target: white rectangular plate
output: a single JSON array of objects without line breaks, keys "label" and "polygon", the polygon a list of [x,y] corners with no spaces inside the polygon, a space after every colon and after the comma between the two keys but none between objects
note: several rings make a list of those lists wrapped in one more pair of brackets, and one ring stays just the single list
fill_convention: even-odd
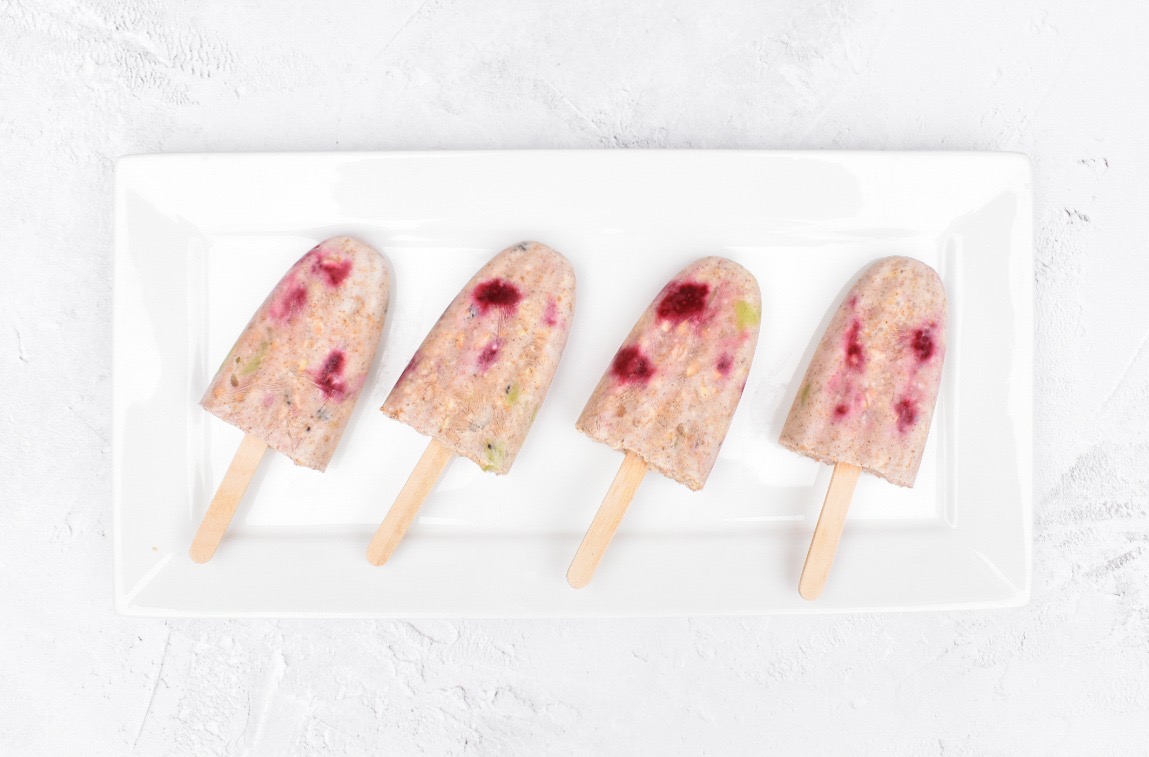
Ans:
[{"label": "white rectangular plate", "polygon": [[[579,616],[733,614],[994,607],[1025,603],[1030,588],[1032,403],[1032,192],[1029,160],[1010,154],[705,151],[529,151],[338,154],[162,155],[125,157],[117,165],[114,336],[114,490],[116,608],[133,615],[320,616]],[[466,460],[455,460],[391,563],[378,569],[365,562],[366,545],[424,448],[426,439],[377,412],[392,384],[443,308],[490,255],[525,238],[546,242],[573,260],[580,288],[572,335],[552,390],[510,476],[487,475]],[[213,562],[197,566],[186,552],[242,433],[202,411],[197,402],[238,333],[283,272],[319,239],[351,234],[387,253],[395,270],[395,290],[380,357],[336,457],[324,475],[268,455]],[[915,489],[900,489],[874,477],[861,480],[828,589],[815,604],[800,600],[795,587],[831,469],[779,448],[777,437],[812,350],[846,286],[869,261],[890,254],[914,255],[938,269],[949,292],[950,341],[939,407]],[[714,253],[748,266],[761,283],[764,311],[757,357],[740,407],[707,488],[697,494],[654,473],[646,479],[592,585],[578,592],[565,584],[566,569],[622,457],[576,432],[573,421],[625,335],[665,282],[687,262]]]}]

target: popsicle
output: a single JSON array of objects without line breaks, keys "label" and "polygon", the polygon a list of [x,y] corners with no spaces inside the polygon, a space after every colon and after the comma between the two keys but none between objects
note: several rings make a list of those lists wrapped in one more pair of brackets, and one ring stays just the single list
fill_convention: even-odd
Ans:
[{"label": "popsicle", "polygon": [[686,267],[667,284],[639,320],[608,367],[575,425],[588,436],[627,454],[566,575],[571,586],[580,589],[589,583],[645,474],[651,468],[697,491],[703,487],[714,465],[745,386],[756,347],[761,317],[761,300],[757,281],[747,269],[723,257],[706,257]]},{"label": "popsicle", "polygon": [[836,466],[803,570],[799,590],[804,599],[816,599],[823,590],[841,536],[845,518],[859,474],[864,470],[905,488],[913,486],[922,457],[936,403],[946,348],[946,296],[940,277],[930,266],[908,257],[888,257],[872,263],[853,286],[832,319],[812,359],[783,428],[779,443],[791,450]]},{"label": "popsicle", "polygon": [[372,365],[387,312],[390,290],[390,268],[381,253],[350,237],[335,237],[320,243],[294,264],[271,292],[232,347],[200,403],[210,413],[244,431],[246,435],[200,527],[189,553],[196,562],[205,562],[213,556],[266,449],[270,447],[301,465],[323,472],[333,456]]},{"label": "popsicle", "polygon": [[527,241],[503,250],[483,266],[450,304],[411,359],[380,410],[431,438],[428,447],[368,546],[368,562],[382,566],[392,556],[423,503],[455,455],[467,458],[489,473],[508,474],[550,386],[567,341],[575,303],[575,275],[568,259],[545,245]]}]

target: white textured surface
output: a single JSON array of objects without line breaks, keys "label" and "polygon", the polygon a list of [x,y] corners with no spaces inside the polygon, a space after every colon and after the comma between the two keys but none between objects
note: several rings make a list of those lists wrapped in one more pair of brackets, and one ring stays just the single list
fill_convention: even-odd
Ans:
[{"label": "white textured surface", "polygon": [[[730,3],[717,10],[682,1],[649,11],[603,4],[421,2],[324,4],[225,3],[189,4],[0,0],[0,242],[6,273],[0,280],[0,369],[8,398],[0,415],[0,649],[0,752],[7,754],[751,754],[774,748],[783,753],[982,754],[1143,754],[1149,731],[1149,328],[1144,305],[1149,258],[1146,44],[1149,10],[1140,2],[982,3]],[[1034,599],[1025,609],[979,613],[581,622],[162,622],[113,616],[110,574],[110,195],[113,159],[124,153],[187,150],[448,148],[531,146],[954,148],[1021,150],[1034,158],[1037,187],[1037,496]]]}]

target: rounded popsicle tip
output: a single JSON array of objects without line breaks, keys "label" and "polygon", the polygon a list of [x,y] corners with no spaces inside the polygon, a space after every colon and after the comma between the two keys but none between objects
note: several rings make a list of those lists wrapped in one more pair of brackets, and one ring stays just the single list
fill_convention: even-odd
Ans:
[{"label": "rounded popsicle tip", "polygon": [[731,259],[719,256],[708,256],[695,261],[678,272],[660,293],[655,305],[658,321],[674,325],[689,323],[701,325],[711,322],[716,315],[715,308],[719,301],[733,304],[739,330],[745,333],[757,333],[761,318],[761,293],[757,279],[749,270]]},{"label": "rounded popsicle tip", "polygon": [[532,240],[525,240],[504,250],[491,261],[490,265],[494,264],[497,259],[504,255],[512,256],[527,255],[537,258],[544,259],[546,265],[559,274],[558,278],[561,279],[561,285],[570,287],[573,293],[575,275],[573,266],[567,257],[547,244]]},{"label": "rounded popsicle tip", "polygon": [[556,256],[569,265],[569,261],[563,255],[547,244],[533,240],[524,240],[506,249],[503,252],[518,250],[535,254],[551,255]]},{"label": "rounded popsicle tip", "polygon": [[917,275],[921,275],[940,280],[939,276],[934,268],[921,260],[912,257],[899,255],[894,255],[881,258],[873,262],[870,267],[874,269],[885,268],[900,268],[908,270]]},{"label": "rounded popsicle tip", "polygon": [[319,243],[316,247],[327,248],[360,249],[368,249],[374,251],[370,246],[353,237],[346,235],[337,235],[326,239]]},{"label": "rounded popsicle tip", "polygon": [[911,290],[917,290],[921,293],[916,299],[925,299],[932,298],[940,301],[944,311],[945,291],[941,277],[933,267],[920,260],[905,256],[888,256],[875,261],[866,268],[854,289],[862,288],[865,282],[882,281]]},{"label": "rounded popsicle tip", "polygon": [[379,251],[357,238],[347,235],[338,235],[325,239],[316,246],[317,248],[334,249],[341,249],[351,251],[359,251],[368,252],[380,255]]},{"label": "rounded popsicle tip", "polygon": [[302,261],[310,275],[323,282],[333,291],[341,290],[349,280],[362,286],[368,281],[384,290],[385,300],[389,300],[391,272],[390,262],[382,252],[354,237],[342,235],[326,239],[312,248]]},{"label": "rounded popsicle tip", "polygon": [[679,278],[699,273],[704,273],[717,276],[735,282],[744,287],[749,291],[760,294],[757,279],[749,270],[739,263],[729,258],[721,256],[707,256],[697,260],[686,267],[678,274]]}]

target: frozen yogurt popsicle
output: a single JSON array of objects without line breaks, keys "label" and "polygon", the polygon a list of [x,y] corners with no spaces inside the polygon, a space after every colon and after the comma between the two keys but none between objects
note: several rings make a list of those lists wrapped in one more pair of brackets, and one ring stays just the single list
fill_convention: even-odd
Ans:
[{"label": "frozen yogurt popsicle", "polygon": [[332,457],[369,372],[378,345],[388,305],[390,273],[382,254],[347,236],[327,240],[311,250],[287,272],[241,334],[205,393],[201,405],[215,416],[265,440],[267,445],[292,459],[296,464],[323,471]]},{"label": "frozen yogurt popsicle", "polygon": [[284,454],[300,465],[323,471],[333,455],[366,380],[378,346],[389,301],[390,270],[382,254],[350,237],[337,237],[321,242],[291,267],[252,318],[225,359],[200,403],[207,411],[246,432],[247,436],[219,492],[235,494],[235,485],[242,483],[235,498],[217,495],[192,548],[192,557],[201,562],[211,558],[248,482],[231,476],[237,462],[252,473],[267,446]]},{"label": "frozen yogurt popsicle", "polygon": [[946,348],[946,294],[938,274],[925,263],[906,257],[887,257],[869,265],[833,317],[815,353],[791,409],[779,441],[784,447],[835,466],[835,471],[802,578],[801,593],[810,600],[820,594],[835,551],[858,472],[865,471],[907,488],[914,484],[929,431],[939,387]]},{"label": "frozen yogurt popsicle", "polygon": [[760,289],[753,275],[739,264],[721,257],[708,257],[691,264],[666,285],[629,334],[596,388],[575,426],[589,436],[627,454],[619,473],[567,574],[569,583],[579,589],[590,580],[642,477],[650,467],[696,491],[702,488],[716,460],[743,391],[757,343],[761,313]]},{"label": "frozen yogurt popsicle", "polygon": [[379,566],[389,559],[421,505],[454,455],[468,458],[487,471],[504,475],[510,470],[550,386],[567,341],[575,302],[575,275],[569,261],[558,252],[538,242],[524,242],[500,252],[479,271],[449,305],[408,364],[381,409],[387,415],[432,438],[427,450],[367,550],[369,561]]}]

